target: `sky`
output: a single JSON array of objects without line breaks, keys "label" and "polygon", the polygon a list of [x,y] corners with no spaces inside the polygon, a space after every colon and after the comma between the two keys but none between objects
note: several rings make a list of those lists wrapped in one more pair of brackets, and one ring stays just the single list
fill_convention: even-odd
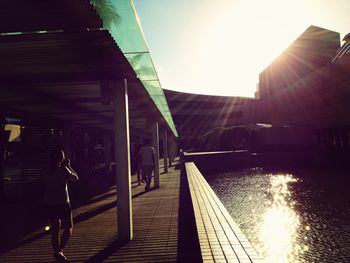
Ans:
[{"label": "sky", "polygon": [[203,94],[232,96],[253,97],[259,78],[259,74],[311,25],[322,27],[340,33],[340,41],[350,30],[350,0],[133,0],[150,52],[163,88],[185,92]]}]

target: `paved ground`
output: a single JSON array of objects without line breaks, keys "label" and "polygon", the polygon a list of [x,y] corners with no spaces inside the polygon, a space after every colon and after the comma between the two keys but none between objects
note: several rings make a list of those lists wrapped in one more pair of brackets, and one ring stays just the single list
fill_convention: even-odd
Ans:
[{"label": "paved ground", "polygon": [[[75,224],[73,234],[64,252],[71,262],[176,262],[178,257],[178,244],[180,171],[173,166],[167,174],[161,174],[161,187],[148,192],[144,191],[144,185],[137,186],[135,175],[132,179],[132,198],[134,226],[134,237],[132,241],[126,244],[121,244],[117,238],[116,219],[117,215],[116,206],[116,188],[112,187],[103,193],[92,198],[77,208],[73,210]],[[54,262],[52,255],[48,233],[44,231],[43,226],[33,231],[9,250],[0,255],[0,262]],[[6,242],[2,237],[0,242]]]}]

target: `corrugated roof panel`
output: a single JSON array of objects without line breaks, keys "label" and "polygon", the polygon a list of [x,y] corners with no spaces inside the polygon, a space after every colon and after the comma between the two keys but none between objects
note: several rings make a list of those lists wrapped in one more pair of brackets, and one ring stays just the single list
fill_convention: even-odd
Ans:
[{"label": "corrugated roof panel", "polygon": [[102,27],[102,20],[98,17],[94,8],[90,5],[89,0],[24,0],[1,0],[0,17],[0,33],[21,32],[29,32],[47,30],[47,31],[58,30],[74,30],[81,29],[85,30],[86,28],[93,29]]},{"label": "corrugated roof panel", "polygon": [[[178,136],[166,99],[153,62],[146,42],[132,1],[128,0],[114,0],[109,2],[114,6],[118,18],[117,21],[113,21],[109,20],[109,23],[105,23],[105,27],[108,29],[135,71],[138,77],[142,82],[145,88],[150,95],[152,99],[175,136]],[[107,13],[101,13],[102,20],[105,21]]]}]

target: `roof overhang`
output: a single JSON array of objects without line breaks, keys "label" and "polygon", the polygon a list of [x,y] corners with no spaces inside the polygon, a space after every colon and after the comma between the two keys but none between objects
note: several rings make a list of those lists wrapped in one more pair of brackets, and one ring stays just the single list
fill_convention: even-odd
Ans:
[{"label": "roof overhang", "polygon": [[112,103],[103,103],[101,88],[106,82],[113,88],[124,88],[124,79],[128,80],[128,98],[130,127],[144,133],[149,133],[147,127],[152,120],[159,120],[161,116],[153,101],[141,82],[136,76],[134,71],[108,32],[103,30],[97,30],[71,33],[62,32],[42,33],[11,35],[0,35],[0,48],[2,55],[0,62],[0,106],[3,117],[8,116],[20,118],[29,123],[58,123],[69,122],[103,130],[113,130],[113,108]]}]

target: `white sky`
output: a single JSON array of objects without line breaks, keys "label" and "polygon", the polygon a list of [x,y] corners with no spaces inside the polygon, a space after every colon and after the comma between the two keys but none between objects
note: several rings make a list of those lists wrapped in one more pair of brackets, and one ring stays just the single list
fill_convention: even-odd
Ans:
[{"label": "white sky", "polygon": [[204,94],[253,97],[255,92],[259,74],[265,68],[302,33],[311,25],[322,27],[340,33],[341,39],[350,31],[350,0],[133,0],[160,80],[163,88],[179,91]]}]

